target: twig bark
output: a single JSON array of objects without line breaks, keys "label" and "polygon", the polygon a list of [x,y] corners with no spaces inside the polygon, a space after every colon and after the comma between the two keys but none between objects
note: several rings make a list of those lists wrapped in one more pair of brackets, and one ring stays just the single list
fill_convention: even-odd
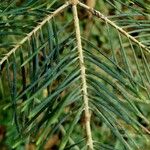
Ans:
[{"label": "twig bark", "polygon": [[83,51],[81,41],[80,29],[79,25],[79,21],[78,17],[77,8],[76,6],[78,1],[76,0],[73,1],[72,4],[72,8],[74,19],[75,30],[76,34],[77,46],[79,55],[79,59],[81,71],[81,76],[82,88],[84,104],[85,122],[86,133],[87,139],[87,145],[89,150],[93,150],[93,143],[91,130],[90,121],[90,117],[89,102],[87,90],[87,86],[85,68],[85,64],[83,55]]}]

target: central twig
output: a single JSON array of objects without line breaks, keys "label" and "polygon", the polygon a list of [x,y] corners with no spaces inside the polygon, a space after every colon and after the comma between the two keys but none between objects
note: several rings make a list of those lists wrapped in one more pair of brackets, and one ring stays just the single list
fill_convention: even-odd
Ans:
[{"label": "central twig", "polygon": [[79,60],[81,72],[81,76],[82,88],[84,104],[85,120],[85,124],[87,139],[87,145],[89,150],[93,150],[94,149],[93,147],[93,143],[91,130],[90,121],[90,117],[89,102],[87,89],[86,74],[85,69],[86,71],[85,66],[85,64],[83,55],[83,51],[81,41],[80,29],[79,25],[79,21],[78,16],[77,9],[76,5],[78,4],[78,0],[71,0],[72,7],[74,19],[75,31],[76,33],[77,45],[79,57]]}]

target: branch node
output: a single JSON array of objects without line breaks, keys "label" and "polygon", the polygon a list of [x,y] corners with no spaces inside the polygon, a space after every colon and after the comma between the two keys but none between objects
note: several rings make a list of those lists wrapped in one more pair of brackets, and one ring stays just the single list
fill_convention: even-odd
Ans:
[{"label": "branch node", "polygon": [[77,0],[70,0],[70,4],[73,5],[77,5],[79,1]]}]

